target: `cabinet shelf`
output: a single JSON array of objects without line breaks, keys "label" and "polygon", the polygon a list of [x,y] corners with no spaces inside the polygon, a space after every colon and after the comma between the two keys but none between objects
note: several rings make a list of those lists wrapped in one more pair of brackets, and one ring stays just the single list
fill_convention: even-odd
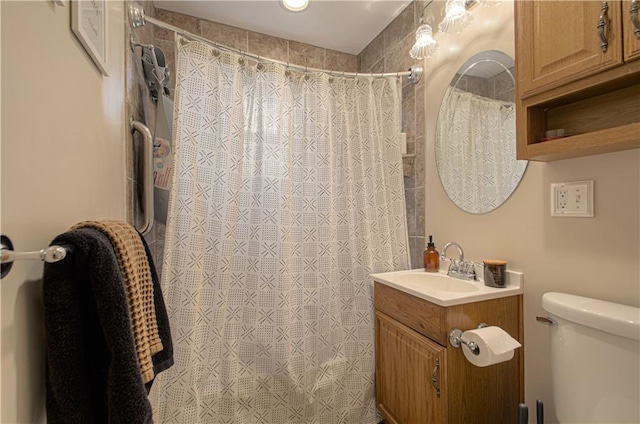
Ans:
[{"label": "cabinet shelf", "polygon": [[551,161],[592,155],[625,150],[636,148],[640,148],[640,123],[634,123],[625,125],[557,139],[535,143],[524,146],[525,150],[522,156],[527,159],[541,161]]}]

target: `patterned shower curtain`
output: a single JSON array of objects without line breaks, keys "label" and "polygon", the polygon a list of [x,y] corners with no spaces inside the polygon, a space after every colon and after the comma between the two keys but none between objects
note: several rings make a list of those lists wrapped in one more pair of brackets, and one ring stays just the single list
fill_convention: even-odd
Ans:
[{"label": "patterned shower curtain", "polygon": [[245,423],[375,423],[373,285],[368,274],[408,268],[408,247],[399,135],[400,86],[397,78],[340,78],[322,74],[299,74],[277,64],[256,64],[204,44],[179,38],[175,41],[179,48],[174,121],[175,167],[170,198],[162,283],[174,336],[175,365],[157,377],[150,394],[157,423]]},{"label": "patterned shower curtain", "polygon": [[450,198],[465,211],[472,213],[482,213],[488,210],[493,210],[504,202],[516,188],[527,165],[527,161],[516,160],[515,125],[515,103],[487,98],[449,86],[445,94],[440,110],[439,118],[444,124],[438,126],[438,138],[446,142],[439,143],[436,149],[436,157],[440,178],[444,188]]}]

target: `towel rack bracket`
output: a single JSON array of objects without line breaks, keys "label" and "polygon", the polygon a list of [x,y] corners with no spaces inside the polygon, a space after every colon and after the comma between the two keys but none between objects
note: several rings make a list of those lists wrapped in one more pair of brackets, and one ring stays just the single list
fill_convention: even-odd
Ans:
[{"label": "towel rack bracket", "polygon": [[0,266],[0,278],[4,278],[8,274],[11,269],[13,262],[4,262],[4,251],[5,249],[9,250],[13,250],[13,245],[10,239],[6,235],[1,235],[0,240],[2,252],[2,263]]}]

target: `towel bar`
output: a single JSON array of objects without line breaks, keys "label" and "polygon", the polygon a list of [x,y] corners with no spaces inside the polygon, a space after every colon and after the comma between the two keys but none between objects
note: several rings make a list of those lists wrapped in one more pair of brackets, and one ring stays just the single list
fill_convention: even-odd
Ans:
[{"label": "towel bar", "polygon": [[38,251],[24,252],[18,252],[4,248],[4,245],[0,251],[1,263],[3,264],[19,260],[40,260],[44,262],[51,263],[57,262],[65,258],[68,252],[68,247],[66,246],[53,245]]},{"label": "towel bar", "polygon": [[4,235],[0,235],[0,278],[4,278],[8,274],[12,267],[14,261],[19,260],[39,260],[50,263],[57,262],[65,258],[72,250],[71,246],[65,246],[53,245],[39,251],[25,252],[17,252],[13,250],[13,245],[10,239]]}]

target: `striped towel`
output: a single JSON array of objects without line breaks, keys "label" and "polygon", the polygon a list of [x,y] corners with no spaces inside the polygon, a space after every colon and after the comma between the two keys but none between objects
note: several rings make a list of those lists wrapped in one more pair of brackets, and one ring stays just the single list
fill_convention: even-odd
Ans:
[{"label": "striped towel", "polygon": [[149,264],[143,244],[139,234],[134,227],[123,221],[83,221],[73,226],[72,229],[85,228],[91,228],[99,231],[106,235],[113,247],[125,286],[136,350],[142,378],[145,384],[153,380],[155,376],[153,367],[152,356],[164,349],[159,334],[155,309],[153,283]]}]

